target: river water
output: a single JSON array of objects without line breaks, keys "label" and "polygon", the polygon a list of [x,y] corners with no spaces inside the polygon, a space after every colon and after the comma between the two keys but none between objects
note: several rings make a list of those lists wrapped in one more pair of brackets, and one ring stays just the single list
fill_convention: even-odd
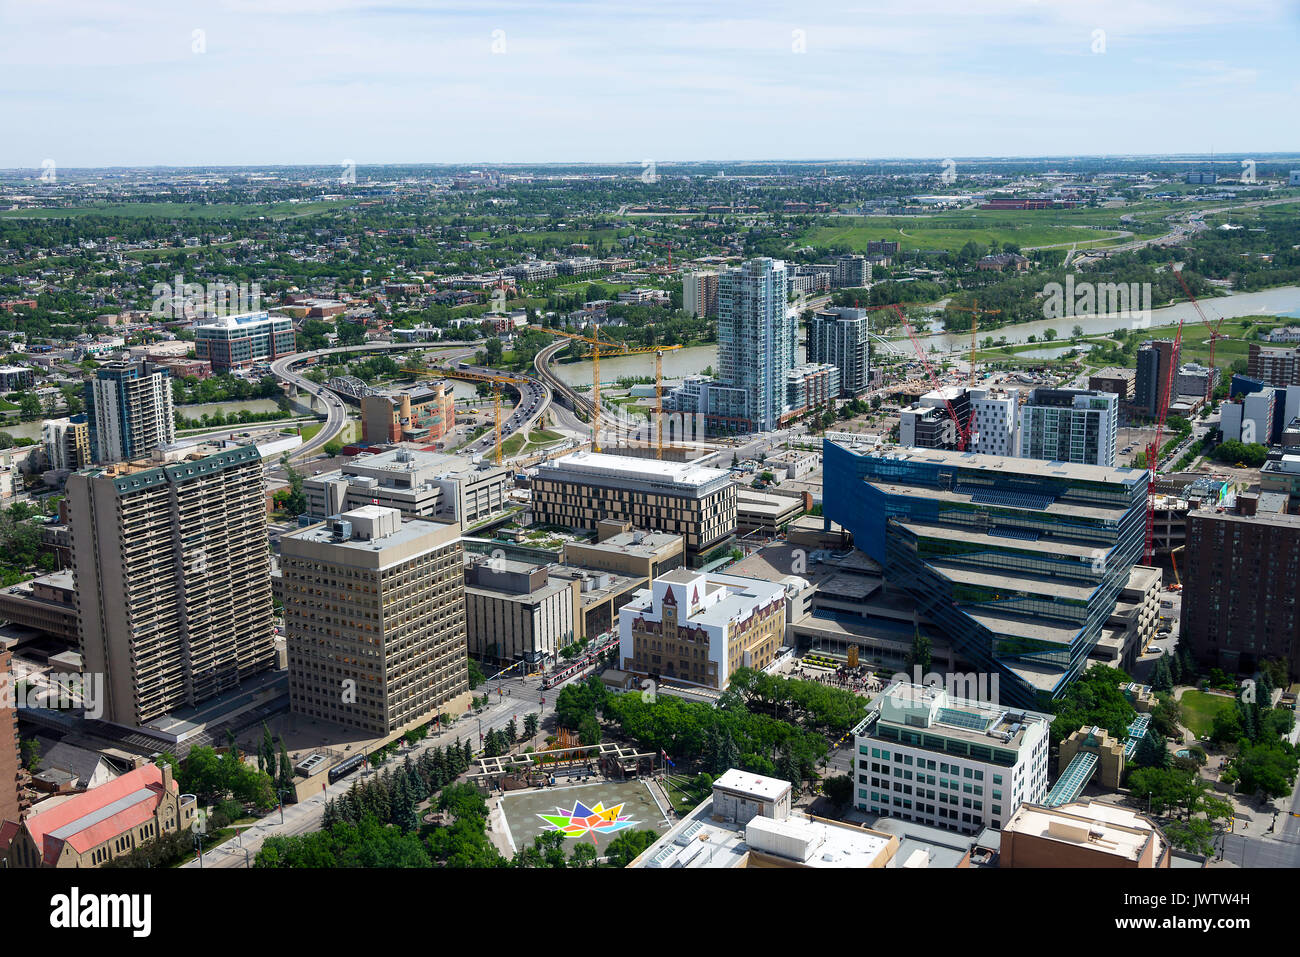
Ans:
[{"label": "river water", "polygon": [[[1152,309],[1149,321],[1139,316],[1095,315],[1044,320],[1003,327],[987,332],[996,340],[1005,336],[1008,343],[1027,343],[1031,334],[1041,340],[1048,329],[1055,329],[1059,339],[1070,338],[1074,325],[1081,326],[1085,335],[1098,335],[1124,328],[1143,329],[1177,324],[1180,319],[1187,323],[1199,322],[1199,317],[1192,303],[1183,302],[1172,306]],[[1232,319],[1251,315],[1292,316],[1300,309],[1300,286],[1283,286],[1255,292],[1241,293],[1199,301],[1211,323],[1220,318]],[[971,336],[967,333],[944,333],[918,337],[927,352],[932,344],[940,351],[969,350]],[[978,336],[981,340],[986,336],[979,332]]]}]

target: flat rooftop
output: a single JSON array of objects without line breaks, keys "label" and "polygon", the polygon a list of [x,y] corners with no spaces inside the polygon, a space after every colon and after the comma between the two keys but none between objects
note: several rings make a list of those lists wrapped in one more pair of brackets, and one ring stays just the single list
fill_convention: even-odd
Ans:
[{"label": "flat rooftop", "polygon": [[1075,502],[1051,501],[1041,508],[1030,505],[1013,505],[994,502],[975,502],[975,491],[1003,491],[980,489],[965,493],[922,485],[904,484],[865,479],[863,483],[885,494],[914,497],[945,503],[973,503],[990,510],[1001,510],[1009,516],[1015,516],[1025,512],[1039,512],[1051,515],[1084,517],[1107,521],[1118,521],[1127,511],[1126,505],[1119,503],[1111,507],[1083,505]]},{"label": "flat rooftop", "polygon": [[1025,834],[1067,845],[1082,847],[1130,861],[1137,861],[1143,849],[1153,839],[1157,842],[1156,859],[1161,856],[1163,844],[1160,834],[1151,823],[1135,811],[1098,801],[1070,802],[1056,809],[1022,803],[1003,828],[1003,833]]},{"label": "flat rooftop", "polygon": [[873,450],[860,451],[848,443],[837,443],[848,449],[870,457],[921,462],[989,473],[990,476],[1023,475],[1044,478],[1063,478],[1071,480],[1130,485],[1138,484],[1146,473],[1139,469],[1099,466],[967,452],[910,448],[892,445],[879,446]]},{"label": "flat rooftop", "polygon": [[692,487],[699,487],[731,477],[729,471],[683,462],[675,462],[629,456],[580,451],[539,465],[539,473],[562,470],[577,474],[596,477],[649,480],[655,482],[663,482]]},{"label": "flat rooftop", "polygon": [[657,532],[643,532],[635,531],[616,534],[600,542],[587,542],[581,541],[572,543],[581,547],[638,556],[651,557],[678,542],[685,543],[681,535]]},{"label": "flat rooftop", "polygon": [[1094,557],[1096,548],[1066,543],[1051,539],[1030,540],[997,535],[954,527],[926,524],[919,521],[898,522],[900,527],[922,537],[937,537],[986,547],[992,550],[1004,550],[1011,549],[1042,553],[1048,555],[1076,557],[1080,559]]},{"label": "flat rooftop", "polygon": [[[281,544],[294,540],[333,545],[341,549],[360,552],[379,552],[398,546],[413,543],[433,533],[452,531],[458,534],[458,527],[430,521],[408,519],[403,521],[396,531],[384,536],[370,539],[353,538],[339,539],[331,529],[331,524],[326,522],[287,532],[281,535]],[[435,541],[430,543],[430,547],[443,542]],[[452,534],[448,539],[456,537]]]},{"label": "flat rooftop", "polygon": [[766,801],[774,801],[792,789],[790,783],[786,781],[735,768],[731,768],[714,782],[714,786],[733,792],[742,794]]}]

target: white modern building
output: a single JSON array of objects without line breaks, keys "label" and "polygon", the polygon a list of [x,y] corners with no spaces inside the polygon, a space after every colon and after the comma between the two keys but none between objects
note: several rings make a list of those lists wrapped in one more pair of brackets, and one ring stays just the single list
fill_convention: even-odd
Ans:
[{"label": "white modern building", "polygon": [[1019,452],[1019,390],[998,391],[983,389],[972,389],[968,391],[973,416],[971,449],[977,453],[1010,456],[1017,456]]},{"label": "white modern building", "polygon": [[958,696],[943,688],[899,681],[894,684],[872,703],[872,712],[854,729],[855,753],[856,805],[863,811],[969,833],[988,827],[1000,828],[1023,802],[1040,803],[1047,793],[1049,727],[1053,716]]},{"label": "white modern building", "polygon": [[[1279,399],[1276,393],[1280,391],[1265,387],[1262,391],[1246,394],[1240,402],[1224,402],[1221,406],[1221,427],[1224,441],[1236,440],[1248,444],[1269,444],[1274,416],[1274,405]],[[1286,401],[1287,396],[1279,401]]]},{"label": "white modern building", "polygon": [[1116,394],[1086,390],[1038,388],[1031,391],[1027,401],[1020,411],[1020,457],[1114,468],[1119,399]]},{"label": "white modern building", "polygon": [[292,354],[295,350],[295,336],[292,319],[282,316],[272,316],[267,312],[262,311],[221,317],[207,322],[196,323],[193,328],[196,358],[211,362],[214,371],[242,368],[260,361],[268,362],[280,356]]},{"label": "white modern building", "polygon": [[428,518],[447,523],[459,523],[463,528],[504,509],[508,503],[511,484],[511,470],[484,462],[474,464],[461,457],[402,447],[378,454],[359,456],[346,463],[341,469],[306,478],[303,484],[308,516],[319,521],[347,510],[373,504],[396,508],[407,518]]},{"label": "white modern building", "polygon": [[970,439],[966,450],[986,454],[1015,456],[1019,447],[1019,390],[998,390],[950,386],[924,394],[915,404],[901,411],[899,444],[908,447],[957,449],[958,430],[953,413],[960,422],[963,430],[970,428]]}]

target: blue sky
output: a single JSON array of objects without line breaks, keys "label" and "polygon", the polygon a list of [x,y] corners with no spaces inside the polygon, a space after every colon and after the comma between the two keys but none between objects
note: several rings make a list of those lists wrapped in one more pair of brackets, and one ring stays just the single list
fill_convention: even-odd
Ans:
[{"label": "blue sky", "polygon": [[1275,152],[1300,150],[1300,3],[1295,0],[808,0],[802,3],[546,0],[527,2],[405,0],[0,0],[0,85],[4,98],[0,167],[36,168],[48,157],[62,167],[133,165],[500,162],[690,160]]}]

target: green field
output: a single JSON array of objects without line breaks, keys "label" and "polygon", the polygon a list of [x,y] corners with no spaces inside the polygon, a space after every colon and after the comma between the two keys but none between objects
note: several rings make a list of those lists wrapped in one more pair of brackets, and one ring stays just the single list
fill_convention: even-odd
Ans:
[{"label": "green field", "polygon": [[1208,736],[1211,732],[1215,716],[1222,711],[1234,709],[1236,700],[1231,696],[1215,695],[1195,690],[1187,690],[1180,700],[1182,718],[1181,723],[1198,737]]},{"label": "green field", "polygon": [[324,201],[293,203],[209,205],[176,203],[99,203],[78,207],[10,210],[0,211],[0,217],[44,219],[95,216],[137,218],[246,220],[261,217],[280,219],[303,217],[352,206],[356,202],[351,200]]},{"label": "green field", "polygon": [[530,453],[538,452],[563,440],[563,436],[556,433],[540,429],[533,429],[525,439],[524,433],[517,433],[502,441],[502,455],[512,456],[521,452]]},{"label": "green field", "polygon": [[[994,241],[1014,244],[1022,248],[1078,244],[1079,248],[1104,245],[1122,236],[1118,229],[1091,228],[1089,224],[1063,225],[1060,221],[1066,211],[1025,211],[1023,219],[1009,219],[1006,212],[969,212],[957,214],[941,214],[930,217],[906,217],[878,218],[846,217],[814,227],[801,236],[797,243],[823,248],[838,245],[847,245],[855,251],[865,251],[869,240],[899,241],[902,249],[940,249],[957,253],[968,241],[986,247]],[[1117,224],[1119,213],[1093,210],[1088,212],[1108,212],[1105,221],[1109,224]],[[1052,213],[1053,221],[1030,219],[1037,212]]]}]

